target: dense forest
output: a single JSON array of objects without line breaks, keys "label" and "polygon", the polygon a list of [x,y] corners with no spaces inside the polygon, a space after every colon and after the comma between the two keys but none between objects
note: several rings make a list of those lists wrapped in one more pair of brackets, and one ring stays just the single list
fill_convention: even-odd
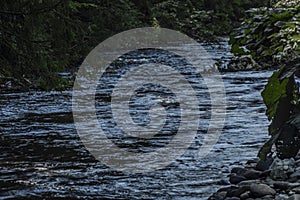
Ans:
[{"label": "dense forest", "polygon": [[1,49],[0,66],[0,82],[3,87],[10,86],[23,90],[34,89],[44,90],[61,89],[72,86],[70,79],[66,79],[59,74],[63,72],[68,72],[72,75],[76,70],[90,50],[103,40],[115,34],[129,29],[146,26],[163,27],[181,31],[195,39],[205,41],[216,40],[218,36],[228,36],[247,14],[245,11],[253,7],[259,7],[268,5],[269,1],[232,0],[228,1],[218,0],[157,0],[153,1],[147,0],[138,1],[120,0],[104,0],[86,1],[78,0],[72,1],[54,0],[18,0],[14,1],[2,0],[0,4],[0,32],[1,36],[0,43]]}]

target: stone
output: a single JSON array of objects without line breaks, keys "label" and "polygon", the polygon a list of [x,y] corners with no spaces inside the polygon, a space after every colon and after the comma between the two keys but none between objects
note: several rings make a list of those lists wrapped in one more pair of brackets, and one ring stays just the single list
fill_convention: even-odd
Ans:
[{"label": "stone", "polygon": [[271,170],[266,170],[262,172],[260,176],[262,178],[264,178],[270,176]]},{"label": "stone", "polygon": [[293,191],[289,191],[288,194],[290,196],[294,195],[296,193]]},{"label": "stone", "polygon": [[274,196],[270,195],[267,195],[261,198],[263,200],[274,200]]},{"label": "stone", "polygon": [[233,173],[239,175],[243,174],[247,171],[249,171],[247,169],[239,167],[234,167],[233,169],[232,167],[231,173]]},{"label": "stone", "polygon": [[243,175],[246,179],[250,180],[259,179],[261,174],[261,173],[260,171],[252,170],[247,170]]},{"label": "stone", "polygon": [[[282,160],[278,158],[275,158],[273,162],[271,166],[270,165],[271,171],[270,175],[272,179],[277,180],[287,180],[288,178],[287,172],[288,170],[283,169],[286,167],[283,167],[289,163],[289,162]],[[289,167],[288,168],[289,170]]]},{"label": "stone", "polygon": [[276,193],[276,191],[269,186],[265,184],[255,184],[255,183],[250,185],[250,190],[254,197],[263,197],[267,195],[272,195],[273,197]]},{"label": "stone", "polygon": [[270,174],[271,178],[275,180],[287,180],[288,178],[288,176],[283,169],[277,168],[275,169],[273,169]]},{"label": "stone", "polygon": [[227,192],[231,190],[238,189],[238,187],[234,186],[228,186],[230,187],[225,187],[218,190],[217,192],[227,191],[225,192]]},{"label": "stone", "polygon": [[237,184],[247,179],[243,176],[237,175],[231,175],[229,181],[229,182],[233,184]]},{"label": "stone", "polygon": [[300,167],[300,159],[295,161],[295,165],[298,167]]},{"label": "stone", "polygon": [[226,197],[227,192],[225,191],[221,191],[223,192],[217,192],[212,195],[209,199],[210,200],[224,200]]},{"label": "stone", "polygon": [[242,187],[246,186],[250,188],[250,185],[255,183],[259,184],[257,183],[261,183],[261,181],[257,180],[246,180],[241,182],[237,185],[241,187]]},{"label": "stone", "polygon": [[275,200],[286,200],[290,197],[288,195],[284,194],[278,194],[277,196],[276,194]]},{"label": "stone", "polygon": [[300,187],[300,182],[296,182],[298,183],[290,183],[291,188],[295,188]]},{"label": "stone", "polygon": [[292,191],[293,191],[297,194],[300,194],[300,187],[295,187],[297,188],[293,188]]},{"label": "stone", "polygon": [[240,199],[244,200],[250,198],[250,193],[251,195],[250,191],[248,191],[240,195]]},{"label": "stone", "polygon": [[281,181],[275,181],[273,184],[275,189],[284,190],[290,189],[290,183],[289,182]]},{"label": "stone", "polygon": [[273,161],[273,158],[266,158],[266,160],[259,160],[257,164],[255,169],[260,171],[264,171],[269,170],[270,167]]},{"label": "stone", "polygon": [[226,200],[240,200],[240,198],[236,197],[229,197],[231,198],[226,198]]},{"label": "stone", "polygon": [[289,179],[293,182],[295,182],[300,179],[300,171],[297,171],[293,173],[289,176]]},{"label": "stone", "polygon": [[248,191],[249,193],[250,191],[249,192],[250,188],[249,186],[246,186],[238,188],[235,192],[235,195],[233,196],[240,197],[240,195]]},{"label": "stone", "polygon": [[300,200],[300,195],[299,194],[295,194],[291,196],[287,199],[290,200]]},{"label": "stone", "polygon": [[222,179],[222,180],[216,182],[216,184],[221,185],[230,185],[229,181],[227,180]]},{"label": "stone", "polygon": [[226,197],[238,197],[236,194],[236,193],[238,189],[232,189],[234,190],[229,190],[226,195]]},{"label": "stone", "polygon": [[295,162],[296,163],[294,158],[290,158],[288,159],[284,159],[283,162],[284,166],[289,166],[287,167],[291,166],[295,166]]}]

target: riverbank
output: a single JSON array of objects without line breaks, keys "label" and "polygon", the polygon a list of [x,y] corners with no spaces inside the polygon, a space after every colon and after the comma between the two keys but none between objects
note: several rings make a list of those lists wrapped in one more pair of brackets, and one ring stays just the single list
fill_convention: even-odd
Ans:
[{"label": "riverbank", "polygon": [[282,160],[276,157],[267,159],[266,161],[258,160],[260,159],[249,160],[245,167],[234,167],[231,171],[229,178],[230,186],[224,187],[220,189],[209,198],[209,200],[233,200],[237,199],[248,200],[295,200],[300,200],[300,152],[295,158],[286,159]]}]

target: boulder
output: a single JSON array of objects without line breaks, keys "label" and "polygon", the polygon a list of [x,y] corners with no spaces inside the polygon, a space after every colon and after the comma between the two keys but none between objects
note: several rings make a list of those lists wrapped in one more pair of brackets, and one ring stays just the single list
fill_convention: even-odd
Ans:
[{"label": "boulder", "polygon": [[253,196],[259,198],[259,197],[263,197],[269,195],[270,195],[274,196],[276,193],[276,191],[269,186],[265,184],[255,184],[255,183],[250,185],[250,190]]}]

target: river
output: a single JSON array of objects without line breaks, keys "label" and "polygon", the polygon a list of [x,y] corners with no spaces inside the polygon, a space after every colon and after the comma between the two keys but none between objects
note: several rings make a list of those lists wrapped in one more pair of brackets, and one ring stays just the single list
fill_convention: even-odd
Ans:
[{"label": "river", "polygon": [[[74,125],[72,115],[72,91],[65,91],[14,93],[0,94],[0,129],[1,143],[0,147],[1,185],[0,199],[23,199],[27,198],[48,199],[197,199],[205,199],[223,185],[232,167],[243,164],[248,160],[256,157],[259,148],[268,138],[267,129],[268,121],[265,115],[265,108],[260,94],[270,75],[271,71],[249,71],[247,72],[226,72],[222,73],[227,99],[227,111],[225,125],[221,135],[217,143],[209,154],[203,158],[197,157],[197,140],[193,143],[189,149],[172,164],[162,169],[144,173],[137,173],[121,172],[110,168],[95,159],[86,149],[80,140]],[[225,60],[230,58],[229,48],[224,42],[219,45],[204,45],[206,49],[214,59],[221,59]],[[203,112],[203,125],[199,126],[198,137],[205,133],[207,123],[210,113],[210,105],[204,100],[199,109]],[[103,97],[103,90],[108,88],[98,87],[100,118],[102,106],[107,107],[110,100]],[[144,61],[156,59],[160,56],[158,52],[148,52],[140,58]],[[139,59],[136,52],[124,58],[122,63],[132,64],[134,59]],[[141,113],[135,116],[137,120],[145,120],[145,115]],[[132,111],[141,112],[140,106],[134,106]],[[167,57],[172,64],[178,62],[171,57]],[[203,96],[207,95],[207,91],[203,90]],[[103,121],[104,125],[109,122]]]}]

